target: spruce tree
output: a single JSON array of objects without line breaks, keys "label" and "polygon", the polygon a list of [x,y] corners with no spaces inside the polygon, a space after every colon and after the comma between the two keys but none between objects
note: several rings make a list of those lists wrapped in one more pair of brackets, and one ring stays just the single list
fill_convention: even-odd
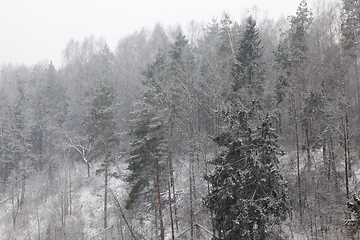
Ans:
[{"label": "spruce tree", "polygon": [[226,128],[213,139],[222,150],[211,163],[216,167],[214,171],[206,175],[205,179],[211,184],[211,190],[204,200],[205,204],[213,214],[214,225],[220,239],[265,239],[270,221],[284,219],[290,211],[290,207],[287,192],[286,182],[277,167],[278,161],[277,157],[281,152],[277,143],[277,136],[271,126],[271,117],[261,112],[264,88],[265,72],[261,59],[263,50],[256,26],[256,21],[249,17],[246,22],[246,27],[243,35],[239,42],[232,71],[234,82],[232,86],[234,91],[230,96],[230,106],[221,112]]},{"label": "spruce tree", "polygon": [[[360,86],[358,65],[359,51],[360,29],[359,30],[360,20],[360,0],[342,0],[341,23],[341,54],[343,73],[343,87],[345,91],[345,78],[354,79],[356,84],[357,106],[358,111],[360,111]],[[343,104],[345,122],[344,127],[344,140],[345,163],[346,187],[347,197],[349,200],[348,181],[348,177],[351,177],[352,171],[352,167],[350,152],[350,136],[349,123],[348,102],[351,98],[343,91]],[[351,83],[354,80],[350,80]]]},{"label": "spruce tree", "polygon": [[348,227],[350,235],[354,236],[360,229],[360,199],[358,195],[354,194],[353,197],[353,201],[348,201],[347,204],[348,209],[349,209],[354,216],[356,218],[352,218],[344,220],[345,225]]},{"label": "spruce tree", "polygon": [[360,22],[360,10],[359,6],[360,2],[357,0],[342,0],[341,25],[341,36],[342,34],[341,42],[345,55],[349,56],[352,59],[357,63],[358,53],[358,44],[360,33],[360,31],[358,27]]},{"label": "spruce tree", "polygon": [[252,114],[236,107],[233,107],[223,112],[224,121],[228,124],[227,130],[217,136],[214,140],[220,147],[225,148],[212,162],[215,168],[215,170],[204,177],[211,183],[211,191],[204,200],[205,205],[210,209],[214,215],[214,225],[218,233],[220,239],[265,239],[267,235],[268,227],[271,220],[276,219],[284,219],[290,211],[290,207],[287,192],[286,181],[280,173],[277,165],[279,161],[277,157],[281,152],[277,143],[277,136],[271,126],[270,116],[266,116],[263,120],[260,126],[253,127],[250,121]]},{"label": "spruce tree", "polygon": [[261,46],[261,42],[256,26],[256,22],[251,16],[247,18],[245,31],[242,37],[239,42],[239,46],[237,51],[235,55],[235,62],[232,73],[234,77],[233,91],[237,92],[238,90],[237,98],[241,98],[240,99],[242,103],[248,105],[246,102],[250,102],[255,100],[259,102],[261,96],[263,92],[264,72],[265,72],[264,63],[260,61],[263,53],[263,47]]}]

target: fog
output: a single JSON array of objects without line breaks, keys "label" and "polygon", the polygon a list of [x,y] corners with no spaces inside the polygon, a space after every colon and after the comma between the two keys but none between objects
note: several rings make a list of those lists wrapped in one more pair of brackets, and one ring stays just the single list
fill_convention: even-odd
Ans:
[{"label": "fog", "polygon": [[359,234],[359,155],[360,87],[358,74],[359,6],[348,0],[342,2],[318,1],[308,3],[303,0],[293,4],[255,2],[259,8],[233,1],[214,2],[188,1],[129,2],[122,4],[111,1],[93,2],[67,1],[52,4],[48,1],[25,2],[21,1],[3,2],[13,13],[0,14],[2,26],[4,15],[13,20],[3,27],[5,50],[1,50],[0,103],[0,239],[173,239],[351,239]]},{"label": "fog", "polygon": [[44,60],[52,61],[56,67],[60,67],[62,63],[61,54],[67,42],[71,39],[80,41],[85,38],[93,35],[97,38],[103,37],[114,51],[119,40],[136,31],[146,28],[152,29],[156,23],[161,22],[165,27],[180,24],[185,32],[187,24],[193,20],[206,23],[211,21],[212,17],[221,18],[224,11],[238,21],[246,16],[248,11],[255,12],[259,16],[267,16],[276,20],[282,15],[286,16],[292,14],[296,11],[298,3],[294,1],[285,1],[279,0],[270,2],[262,0],[250,1],[252,2],[228,0],[220,1],[161,1],[163,0],[149,1],[138,0],[132,1],[118,1],[112,0],[96,1],[67,0],[63,1],[43,0],[3,0],[0,4],[0,26],[1,32],[0,55],[0,64],[7,64],[7,63],[32,65]]}]

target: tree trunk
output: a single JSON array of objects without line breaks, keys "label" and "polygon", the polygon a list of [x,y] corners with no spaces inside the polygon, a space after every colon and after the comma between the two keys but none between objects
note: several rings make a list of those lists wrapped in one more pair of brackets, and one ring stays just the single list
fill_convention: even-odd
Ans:
[{"label": "tree trunk", "polygon": [[192,163],[190,163],[189,177],[190,187],[189,193],[190,195],[190,226],[191,240],[195,239],[194,238],[194,232],[193,215],[193,194],[192,183],[193,185],[192,176]]},{"label": "tree trunk", "polygon": [[306,145],[307,161],[307,170],[310,171],[312,166],[311,159],[310,142],[310,125],[309,120],[310,122],[310,117],[308,116],[306,116],[307,119],[305,125],[305,137]]},{"label": "tree trunk", "polygon": [[298,191],[299,204],[300,218],[300,222],[302,223],[303,214],[302,201],[301,186],[300,159],[300,148],[299,144],[298,127],[298,123],[296,106],[296,102],[295,98],[296,98],[294,89],[294,85],[293,88],[293,95],[294,93],[293,99],[294,117],[295,136],[296,148],[297,169]]},{"label": "tree trunk", "polygon": [[171,167],[171,183],[173,195],[174,210],[175,222],[177,232],[179,232],[178,222],[177,217],[177,212],[176,199],[175,184],[173,171],[174,171],[173,169],[172,158],[170,163]]},{"label": "tree trunk", "polygon": [[72,189],[72,184],[70,170],[69,168],[69,215],[73,214],[72,213],[72,192],[71,187]]},{"label": "tree trunk", "polygon": [[344,154],[345,174],[345,183],[347,201],[349,198],[349,191],[348,172],[348,123],[348,118],[347,105],[347,101],[345,89],[345,73],[343,67],[343,56],[342,49],[340,46],[340,65],[342,90],[343,92],[343,101],[345,120],[345,124],[342,116],[342,120],[343,130],[344,150]]},{"label": "tree trunk", "polygon": [[[108,228],[107,227],[107,207],[108,183],[108,135],[106,131],[105,136],[105,175],[105,182],[104,205],[104,229]],[[107,121],[106,124],[107,126]]]},{"label": "tree trunk", "polygon": [[164,240],[164,228],[162,215],[161,200],[160,183],[160,176],[159,178],[160,170],[158,158],[156,158],[156,175],[157,193],[157,200],[158,210],[160,226],[160,239],[163,240]]},{"label": "tree trunk", "polygon": [[330,137],[330,154],[329,158],[330,170],[332,174],[333,176],[334,174],[335,185],[337,188],[338,184],[337,179],[336,175],[335,175],[337,171],[336,172],[335,157],[334,149],[333,138],[331,134]]},{"label": "tree trunk", "polygon": [[[348,150],[347,143],[347,131],[346,124],[345,124],[343,119],[342,118],[342,123],[344,131],[343,133],[344,147],[344,157],[345,175],[345,181],[346,195],[347,201],[349,198],[349,189],[348,172],[348,153],[347,148]],[[347,113],[348,112],[344,113],[347,114]]]},{"label": "tree trunk", "polygon": [[89,162],[85,162],[87,163],[87,169],[88,177],[90,177],[90,166]]},{"label": "tree trunk", "polygon": [[172,240],[174,240],[175,239],[174,226],[173,216],[172,205],[171,191],[171,187],[170,180],[168,180],[168,191],[169,203],[170,219],[171,226]]},{"label": "tree trunk", "polygon": [[346,128],[347,132],[346,130],[347,147],[347,151],[348,167],[348,175],[351,179],[352,173],[351,160],[350,149],[350,145],[349,140],[350,142],[349,125],[349,123],[348,112],[346,108],[345,121]]}]

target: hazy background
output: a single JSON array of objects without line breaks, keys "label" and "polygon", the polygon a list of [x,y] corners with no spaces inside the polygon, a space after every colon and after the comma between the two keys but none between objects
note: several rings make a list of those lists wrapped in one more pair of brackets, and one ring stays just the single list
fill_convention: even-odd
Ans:
[{"label": "hazy background", "polygon": [[224,0],[218,1],[198,0],[90,0],[0,0],[0,64],[10,63],[31,65],[43,60],[52,60],[55,66],[60,66],[62,60],[61,53],[70,39],[80,40],[91,35],[104,38],[113,50],[120,38],[144,27],[152,28],[156,22],[160,22],[165,26],[179,24],[184,28],[191,20],[208,22],[214,17],[220,18],[223,12],[228,13],[233,19],[238,20],[246,15],[247,11],[267,16],[276,20],[282,15],[286,16],[295,14],[300,1],[278,0],[254,0],[250,1],[240,0]]}]

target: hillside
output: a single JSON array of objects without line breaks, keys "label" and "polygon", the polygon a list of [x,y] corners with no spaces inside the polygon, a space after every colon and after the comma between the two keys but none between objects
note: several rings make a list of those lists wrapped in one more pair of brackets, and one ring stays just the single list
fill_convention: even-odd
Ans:
[{"label": "hillside", "polygon": [[195,23],[187,30],[178,26],[166,28],[159,23],[152,29],[144,29],[121,39],[113,52],[103,39],[86,38],[81,41],[70,40],[64,51],[64,64],[57,69],[49,60],[31,66],[7,64],[1,67],[0,84],[0,211],[0,239],[206,239],[309,239],[350,239],[358,234],[358,225],[347,226],[345,219],[355,218],[346,204],[359,194],[360,86],[358,75],[357,46],[360,9],[352,1],[344,0],[342,4],[319,4],[311,8],[302,0],[295,15],[277,22],[248,15],[238,23],[226,14],[205,26]]}]

